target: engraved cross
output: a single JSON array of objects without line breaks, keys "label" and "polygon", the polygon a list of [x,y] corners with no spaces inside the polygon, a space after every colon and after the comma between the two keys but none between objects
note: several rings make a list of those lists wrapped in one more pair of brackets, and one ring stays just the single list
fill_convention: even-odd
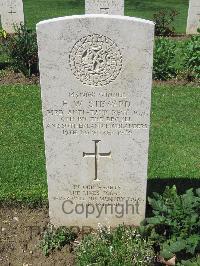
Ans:
[{"label": "engraved cross", "polygon": [[111,151],[107,153],[99,153],[98,147],[98,143],[102,140],[93,140],[95,144],[95,152],[93,153],[87,153],[83,152],[83,157],[90,157],[95,158],[95,179],[93,180],[98,181],[100,181],[100,179],[98,179],[98,163],[100,158],[103,157],[111,158]]},{"label": "engraved cross", "polygon": [[12,6],[11,8],[10,6],[11,10],[7,13],[12,14],[17,13],[12,10]]}]

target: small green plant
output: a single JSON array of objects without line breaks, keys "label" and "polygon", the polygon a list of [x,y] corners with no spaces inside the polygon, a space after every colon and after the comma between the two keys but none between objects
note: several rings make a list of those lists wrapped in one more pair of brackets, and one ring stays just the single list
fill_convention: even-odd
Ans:
[{"label": "small green plant", "polygon": [[6,39],[7,37],[7,33],[4,29],[0,29],[0,38]]},{"label": "small green plant", "polygon": [[200,251],[200,189],[197,189],[194,193],[193,189],[187,190],[185,194],[181,195],[177,195],[177,191],[175,185],[171,188],[167,187],[164,192],[162,196],[157,193],[154,193],[154,198],[149,198],[149,202],[153,210],[153,217],[147,218],[146,221],[147,225],[145,230],[151,232],[151,238],[156,244],[160,251],[161,256],[167,259],[171,259],[175,254],[179,262],[182,259],[193,257]]},{"label": "small green plant", "polygon": [[24,75],[29,77],[33,74],[37,74],[39,73],[38,66],[38,50],[37,46],[36,33],[31,30],[28,30],[25,26],[21,24],[20,26],[16,27],[15,28],[15,33],[12,35],[10,35],[4,40],[3,45],[4,51],[8,57],[11,65],[15,71],[19,71],[23,73]]},{"label": "small green plant", "polygon": [[187,72],[187,79],[190,80],[196,79],[200,79],[200,35],[195,35],[197,36],[192,36],[190,40],[188,41],[186,46],[185,49],[184,58],[185,58],[184,62],[184,66]]},{"label": "small green plant", "polygon": [[172,41],[172,40],[161,37],[161,38],[156,39],[155,43],[154,54],[154,60],[153,75],[153,79],[156,80],[167,80],[176,77],[177,73],[176,62],[175,58],[176,54],[176,42]]},{"label": "small green plant", "polygon": [[59,227],[58,229],[50,228],[46,230],[43,236],[43,238],[40,244],[40,246],[44,254],[47,256],[51,253],[50,252],[54,250],[55,249],[59,249],[59,250],[64,246],[74,241],[77,236],[73,231],[68,228],[64,227]]},{"label": "small green plant", "polygon": [[1,77],[5,74],[4,71],[9,65],[9,59],[5,53],[4,48],[2,44],[5,43],[8,37],[8,35],[6,31],[4,29],[0,28],[0,77]]},{"label": "small green plant", "polygon": [[153,17],[156,24],[155,27],[155,35],[158,36],[170,36],[174,35],[175,32],[174,23],[176,17],[179,13],[174,9],[162,9],[155,13]]},{"label": "small green plant", "polygon": [[155,40],[154,57],[154,61],[153,76],[154,80],[169,80],[175,78],[184,79],[189,81],[196,80],[200,79],[200,35],[195,35],[197,36],[192,36],[189,40],[185,41],[175,41],[164,37],[160,37]]},{"label": "small green plant", "polygon": [[97,233],[88,235],[84,238],[79,246],[76,251],[77,259],[77,265],[83,266],[88,265],[104,265],[111,266],[115,265],[120,266],[129,266],[133,265],[137,266],[142,265],[140,266],[152,265],[155,255],[152,247],[152,243],[142,238],[137,229],[132,229],[124,226],[120,226],[111,231],[109,228],[104,227],[100,227]]}]

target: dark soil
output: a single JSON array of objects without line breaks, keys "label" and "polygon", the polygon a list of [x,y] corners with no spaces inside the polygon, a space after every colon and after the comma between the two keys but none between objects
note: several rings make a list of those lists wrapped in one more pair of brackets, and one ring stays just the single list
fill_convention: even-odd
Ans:
[{"label": "dark soil", "polygon": [[0,208],[0,265],[3,266],[70,266],[74,265],[74,255],[70,250],[69,246],[65,246],[61,251],[53,251],[53,253],[47,257],[43,253],[39,246],[40,240],[45,229],[49,222],[48,209],[43,207],[42,209],[33,209],[26,207],[6,207],[4,206]]},{"label": "dark soil", "polygon": [[176,34],[168,37],[165,37],[176,41],[182,41],[189,40],[190,39],[192,35],[180,34]]},{"label": "dark soil", "polygon": [[[10,70],[5,70],[1,73],[0,74],[0,85],[15,85],[19,84],[26,85],[36,84],[39,85],[39,76],[33,76],[29,78],[25,77],[24,76],[22,73],[15,73],[14,71]],[[194,81],[190,82],[186,80],[172,79],[171,80],[163,81],[153,81],[153,85],[160,85],[181,86],[186,86],[184,85],[191,86],[200,86],[200,81]]]},{"label": "dark soil", "polygon": [[159,86],[163,85],[166,86],[164,85],[175,86],[187,86],[200,87],[200,80],[193,81],[189,82],[188,80],[182,80],[184,79],[180,80],[176,79],[170,79],[172,80],[163,81],[155,80],[153,81],[153,85],[157,85]]},{"label": "dark soil", "polygon": [[30,78],[26,77],[21,73],[15,73],[14,71],[10,70],[4,70],[4,71],[0,73],[0,85],[15,85],[20,84],[24,85],[39,84],[39,76],[33,76]]}]

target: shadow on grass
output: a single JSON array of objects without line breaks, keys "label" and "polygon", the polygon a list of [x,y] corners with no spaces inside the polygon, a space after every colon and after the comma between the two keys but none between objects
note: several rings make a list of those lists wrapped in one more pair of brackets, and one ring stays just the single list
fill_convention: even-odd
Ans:
[{"label": "shadow on grass", "polygon": [[147,196],[149,196],[151,197],[153,192],[158,192],[156,193],[162,194],[167,186],[171,187],[174,185],[176,185],[178,193],[181,194],[182,194],[187,190],[191,188],[198,189],[196,188],[200,188],[200,179],[182,178],[171,178],[161,179],[157,178],[159,179],[152,179],[148,180],[147,187]]},{"label": "shadow on grass", "polygon": [[156,192],[160,194],[163,194],[164,190],[165,190],[166,186],[172,187],[174,185],[176,186],[178,194],[184,194],[186,190],[190,189],[191,188],[195,189],[200,188],[200,179],[182,178],[169,178],[161,179],[157,178],[159,179],[152,179],[148,180],[147,187],[147,195],[146,204],[147,202],[146,211],[146,217],[151,217],[152,215],[152,209],[148,202],[148,197],[153,197],[153,192]]},{"label": "shadow on grass", "polygon": [[154,12],[154,13],[159,11],[157,10],[168,8],[172,8],[170,4],[161,2],[161,4],[159,1],[152,4],[152,1],[150,0],[140,1],[142,0],[126,0],[125,6],[126,10],[131,11],[129,10],[134,10],[142,13],[143,12],[147,12],[149,13]]},{"label": "shadow on grass", "polygon": [[72,0],[68,1],[68,8],[72,8],[73,9],[74,8],[75,9],[84,7],[84,1],[82,0]]}]

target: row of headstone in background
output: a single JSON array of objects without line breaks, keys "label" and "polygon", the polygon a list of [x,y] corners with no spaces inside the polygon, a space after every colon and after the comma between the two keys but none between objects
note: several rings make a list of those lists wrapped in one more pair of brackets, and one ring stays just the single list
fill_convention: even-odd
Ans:
[{"label": "row of headstone in background", "polygon": [[[120,15],[124,15],[124,0],[86,0],[85,3],[85,10],[86,14],[105,14]],[[197,34],[197,29],[200,28],[200,0],[189,0],[189,5],[187,22],[187,26],[186,33],[189,34]]]},{"label": "row of headstone in background", "polygon": [[[0,9],[1,23],[2,27],[6,32],[10,33],[14,33],[14,25],[19,25],[20,23],[24,23],[24,19],[23,4],[22,0],[0,0]],[[124,15],[124,0],[86,0],[85,5],[85,14],[105,14],[120,15]],[[190,0],[189,3],[187,25],[186,34],[196,34],[199,27],[200,29],[200,0]]]},{"label": "row of headstone in background", "polygon": [[200,28],[200,0],[190,0],[189,3],[188,17],[187,22],[187,28],[186,33],[189,34],[195,34],[197,33],[197,29]]},{"label": "row of headstone in background", "polygon": [[15,32],[15,28],[14,25],[19,26],[21,23],[24,24],[24,19],[23,4],[22,0],[0,0],[0,10],[1,24],[3,29],[8,33],[13,33]]},{"label": "row of headstone in background", "polygon": [[124,15],[124,0],[85,0],[85,13],[88,14],[105,14],[120,15]]},{"label": "row of headstone in background", "polygon": [[115,226],[122,223],[139,225],[145,216],[148,154],[152,73],[154,23],[146,20],[121,16],[111,16],[118,14],[123,15],[124,9],[123,1],[86,1],[86,13],[107,13],[112,15],[103,15],[97,14],[66,17],[49,20],[37,24],[37,31],[40,67],[40,76],[42,92],[42,103],[47,173],[48,177],[49,205],[50,221],[57,226],[63,225],[70,226],[89,226],[96,227],[100,224]]}]

